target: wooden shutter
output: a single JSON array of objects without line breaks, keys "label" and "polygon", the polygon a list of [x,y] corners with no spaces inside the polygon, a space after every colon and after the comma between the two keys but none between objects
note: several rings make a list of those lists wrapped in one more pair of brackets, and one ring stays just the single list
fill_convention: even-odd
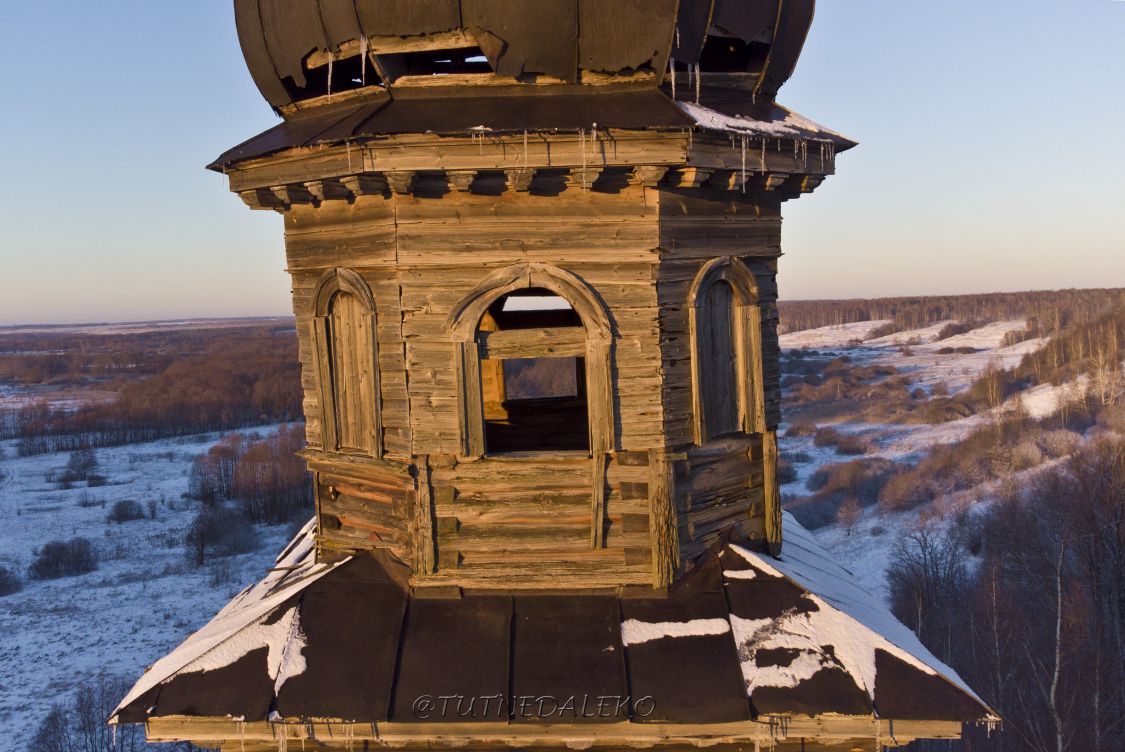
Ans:
[{"label": "wooden shutter", "polygon": [[739,384],[737,366],[734,318],[734,299],[732,287],[724,281],[717,281],[708,287],[697,310],[699,321],[699,345],[698,349],[701,398],[706,439],[739,431],[741,427],[738,392]]},{"label": "wooden shutter", "polygon": [[375,388],[373,323],[371,315],[355,296],[340,291],[333,299],[329,324],[330,336],[330,359],[336,445],[337,451],[374,454],[377,448],[376,425],[377,397]]}]

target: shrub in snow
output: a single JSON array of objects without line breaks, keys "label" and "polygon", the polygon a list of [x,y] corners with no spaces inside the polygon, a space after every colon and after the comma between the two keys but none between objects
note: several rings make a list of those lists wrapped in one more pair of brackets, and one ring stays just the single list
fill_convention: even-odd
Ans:
[{"label": "shrub in snow", "polygon": [[23,583],[17,572],[11,570],[0,564],[0,597],[12,594],[21,590]]},{"label": "shrub in snow", "polygon": [[1125,402],[1104,407],[1098,417],[1098,423],[1108,430],[1125,435]]},{"label": "shrub in snow", "polygon": [[201,566],[212,558],[234,555],[255,550],[258,544],[257,531],[249,520],[237,511],[221,505],[202,509],[192,521],[184,540],[187,555],[190,561],[197,566]]},{"label": "shrub in snow", "polygon": [[834,446],[838,444],[841,438],[840,432],[833,428],[829,427],[824,427],[819,429],[815,432],[813,442],[816,447],[825,447]]},{"label": "shrub in snow", "polygon": [[141,504],[133,500],[119,500],[113,504],[111,510],[107,516],[107,522],[121,523],[136,520],[143,519],[145,515]]},{"label": "shrub in snow", "polygon": [[871,447],[868,441],[862,437],[853,435],[846,435],[841,437],[837,443],[836,449],[837,454],[852,456],[867,454]]},{"label": "shrub in snow", "polygon": [[817,428],[815,424],[807,423],[794,423],[787,428],[785,432],[785,437],[797,437],[813,435],[817,432]]},{"label": "shrub in snow", "polygon": [[105,476],[97,474],[91,474],[86,478],[87,487],[99,487],[107,485],[108,480]]},{"label": "shrub in snow", "polygon": [[93,571],[97,568],[97,558],[89,540],[78,536],[67,541],[58,540],[49,542],[42,547],[29,568],[29,576],[33,579],[52,579],[83,574]]},{"label": "shrub in snow", "polygon": [[891,476],[885,483],[878,496],[879,505],[886,511],[902,511],[914,508],[931,500],[933,496],[928,487],[922,484],[914,472],[908,471]]},{"label": "shrub in snow", "polygon": [[67,473],[72,476],[75,480],[87,480],[93,470],[97,467],[98,463],[97,456],[93,449],[87,447],[83,447],[76,450],[70,454],[67,465]]},{"label": "shrub in snow", "polygon": [[851,536],[855,525],[860,519],[862,515],[862,506],[858,498],[854,496],[848,496],[838,508],[836,522],[844,529],[847,536]]},{"label": "shrub in snow", "polygon": [[1044,457],[1043,453],[1037,444],[1030,438],[1019,443],[1012,449],[1011,456],[1011,464],[1013,472],[1027,469],[1038,466],[1044,461]]}]

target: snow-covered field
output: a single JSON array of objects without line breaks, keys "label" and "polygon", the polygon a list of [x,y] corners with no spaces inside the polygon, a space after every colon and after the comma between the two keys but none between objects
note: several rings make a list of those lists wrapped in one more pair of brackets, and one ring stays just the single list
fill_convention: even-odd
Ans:
[{"label": "snow-covered field", "polygon": [[[211,618],[236,592],[264,575],[286,540],[286,527],[261,527],[259,550],[195,570],[184,555],[183,536],[199,505],[183,498],[191,459],[209,448],[219,437],[213,434],[97,450],[98,472],[109,480],[105,487],[62,489],[48,479],[66,467],[67,453],[17,458],[13,442],[3,442],[0,468],[0,564],[24,572],[40,546],[49,541],[80,536],[91,540],[99,555],[98,570],[81,576],[44,581],[26,580],[22,591],[0,599],[0,719],[0,747],[22,749],[53,702],[65,700],[78,683],[109,673],[137,678],[142,670]],[[137,500],[148,513],[148,502],[155,502],[155,517],[118,524],[107,522],[107,515],[116,500]]]}]

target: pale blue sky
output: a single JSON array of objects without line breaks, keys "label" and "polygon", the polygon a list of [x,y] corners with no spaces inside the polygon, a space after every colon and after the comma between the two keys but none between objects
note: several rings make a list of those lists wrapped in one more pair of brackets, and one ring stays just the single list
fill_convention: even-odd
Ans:
[{"label": "pale blue sky", "polygon": [[[787,298],[840,297],[1125,285],[1125,3],[1114,0],[819,0],[817,18],[795,77],[782,91],[779,101],[862,142],[838,160],[838,173],[810,197],[786,204],[781,290]],[[0,184],[0,323],[110,321],[196,316],[277,314],[290,311],[279,216],[271,212],[252,212],[226,190],[225,179],[202,168],[215,155],[276,122],[251,82],[239,53],[229,0],[114,0],[106,2],[39,0],[6,10],[8,23],[1,28],[0,157],[6,173]]]}]

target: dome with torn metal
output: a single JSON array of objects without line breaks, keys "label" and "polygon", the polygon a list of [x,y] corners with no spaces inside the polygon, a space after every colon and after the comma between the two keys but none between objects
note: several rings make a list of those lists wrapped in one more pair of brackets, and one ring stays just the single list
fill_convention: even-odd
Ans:
[{"label": "dome with torn metal", "polygon": [[239,39],[250,73],[267,102],[286,117],[306,106],[334,98],[386,94],[401,90],[440,87],[491,87],[507,85],[634,85],[648,88],[705,85],[741,89],[756,101],[771,101],[793,71],[812,20],[814,0],[338,0],[234,0]]}]

